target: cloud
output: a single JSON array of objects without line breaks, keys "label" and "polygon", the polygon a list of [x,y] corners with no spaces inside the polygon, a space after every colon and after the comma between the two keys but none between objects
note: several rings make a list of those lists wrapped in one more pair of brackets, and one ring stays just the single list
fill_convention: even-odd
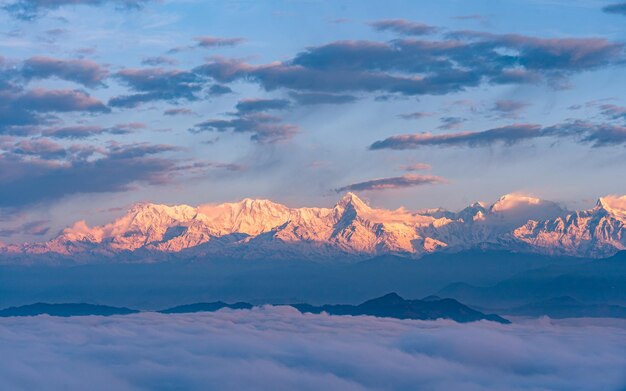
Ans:
[{"label": "cloud", "polygon": [[227,38],[207,36],[201,36],[193,39],[198,42],[197,46],[204,48],[209,48],[229,46],[230,47],[235,46],[245,41],[243,38]]},{"label": "cloud", "polygon": [[165,110],[163,114],[169,116],[190,115],[195,115],[197,114],[193,111],[189,109],[185,108],[171,108],[173,109],[169,109]]},{"label": "cloud", "polygon": [[428,133],[400,135],[390,137],[384,140],[373,143],[369,148],[373,150],[380,149],[413,149],[422,146],[430,145],[447,146],[482,146],[500,142],[507,144],[512,144],[525,139],[530,139],[542,136],[542,131],[540,125],[523,124],[500,127],[479,132],[464,132],[436,135]]},{"label": "cloud", "polygon": [[21,70],[21,75],[27,79],[41,79],[53,77],[78,83],[88,87],[95,87],[103,85],[103,80],[108,77],[108,71],[95,62],[88,60],[64,60],[41,56],[36,56],[24,61]]},{"label": "cloud", "polygon": [[546,128],[545,131],[549,136],[566,137],[574,138],[577,142],[590,144],[594,147],[602,147],[621,146],[626,144],[626,126],[615,125],[602,123],[598,124],[594,124],[586,121],[580,120]]},{"label": "cloud", "polygon": [[400,168],[405,171],[416,171],[429,170],[433,167],[429,164],[425,163],[412,163],[414,164],[400,166]]},{"label": "cloud", "polygon": [[289,139],[299,132],[299,128],[295,125],[283,123],[281,118],[274,115],[267,114],[266,111],[279,110],[287,109],[291,106],[291,102],[283,99],[243,99],[238,102],[236,106],[236,112],[230,114],[230,116],[235,118],[225,119],[211,119],[198,123],[188,130],[193,133],[208,131],[226,132],[231,131],[235,133],[251,133],[250,139],[258,143],[265,144],[270,144],[284,141]]},{"label": "cloud", "polygon": [[427,175],[406,174],[402,176],[369,180],[352,184],[336,189],[334,190],[339,193],[347,191],[369,191],[393,189],[405,188],[431,184],[444,184],[449,182],[445,179],[437,176]]},{"label": "cloud", "polygon": [[253,65],[237,60],[215,57],[205,64],[194,69],[197,73],[211,77],[222,84],[242,80],[259,83],[265,90],[286,89],[298,92],[315,92],[340,94],[350,92],[383,92],[409,96],[428,94],[447,94],[486,84],[511,84],[547,82],[556,87],[562,87],[570,74],[611,66],[624,61],[624,45],[599,38],[539,38],[513,34],[493,34],[474,31],[454,31],[441,40],[399,39],[388,42],[362,41],[338,41],[308,48],[289,60],[261,65]]},{"label": "cloud", "polygon": [[282,110],[287,108],[290,106],[290,102],[288,100],[280,99],[260,99],[252,98],[242,100],[237,103],[236,108],[238,112],[244,114],[248,113],[264,111],[273,110]]},{"label": "cloud", "polygon": [[400,19],[395,19],[391,20],[383,20],[370,23],[373,28],[378,31],[390,31],[402,35],[415,36],[431,34],[437,31],[437,28],[426,24],[412,22]]},{"label": "cloud", "polygon": [[289,96],[293,99],[300,105],[306,106],[310,105],[329,104],[346,104],[355,102],[358,98],[352,95],[339,94],[321,93],[300,93],[292,92]]},{"label": "cloud", "polygon": [[0,166],[4,169],[0,170],[0,208],[12,208],[53,201],[75,194],[90,193],[120,192],[129,190],[134,183],[161,184],[173,182],[172,173],[177,171],[178,164],[175,160],[155,155],[179,149],[169,145],[138,144],[122,145],[113,142],[105,148],[85,145],[73,145],[66,148],[43,138],[35,140],[18,142],[11,148],[3,147],[4,152],[0,153]]},{"label": "cloud", "polygon": [[608,324],[543,319],[505,326],[486,322],[459,324],[447,321],[421,321],[301,314],[289,307],[268,307],[251,310],[224,310],[213,313],[171,315],[148,313],[127,316],[56,318],[45,316],[0,319],[0,352],[3,357],[12,357],[0,366],[0,378],[5,389],[120,390],[171,389],[200,390],[212,389],[335,390],[357,391],[374,390],[557,390],[624,389],[623,369],[626,365],[623,322]]},{"label": "cloud", "polygon": [[521,111],[530,105],[529,103],[520,101],[512,100],[497,100],[493,106],[492,111],[502,117],[509,118],[517,118]]},{"label": "cloud", "polygon": [[236,118],[232,119],[210,119],[197,124],[190,130],[195,133],[205,131],[213,131],[222,132],[231,131],[237,133],[251,133],[250,139],[255,142],[268,144],[288,140],[299,131],[297,126],[289,124],[284,124],[280,118],[263,113],[251,113],[247,114],[236,114]]},{"label": "cloud", "polygon": [[89,96],[86,92],[78,90],[55,90],[33,89],[17,96],[15,103],[33,111],[46,112],[69,112],[74,111],[97,112],[108,112],[108,108],[101,102],[95,98]]},{"label": "cloud", "polygon": [[619,106],[610,104],[605,104],[600,106],[601,114],[613,120],[617,120],[619,119],[626,120],[626,107]]},{"label": "cloud", "polygon": [[441,123],[443,124],[438,127],[438,129],[443,129],[447,130],[459,128],[462,123],[466,121],[466,119],[465,118],[457,117],[453,117],[447,116],[449,117],[444,117],[440,118]]},{"label": "cloud", "polygon": [[420,119],[429,116],[433,115],[433,113],[425,112],[413,112],[411,113],[399,114],[398,117],[409,120],[416,119]]},{"label": "cloud", "polygon": [[370,150],[387,149],[403,150],[408,149],[413,149],[425,146],[453,146],[476,147],[487,146],[495,144],[513,145],[522,141],[546,137],[570,139],[583,144],[590,144],[594,147],[616,146],[626,144],[626,127],[603,123],[597,124],[581,120],[575,120],[547,127],[534,124],[518,124],[500,127],[478,132],[462,132],[436,135],[431,133],[409,134],[393,136],[383,140],[377,141],[370,145]]},{"label": "cloud", "polygon": [[607,13],[626,15],[626,2],[619,2],[621,3],[616,3],[605,6],[602,10]]},{"label": "cloud", "polygon": [[16,235],[22,235],[45,236],[50,230],[50,220],[36,220],[27,222],[20,225],[9,228],[0,229],[0,237],[8,237]]},{"label": "cloud", "polygon": [[23,131],[20,127],[46,124],[54,119],[49,113],[73,112],[104,113],[111,111],[101,101],[80,90],[55,90],[37,89],[27,90],[14,86],[10,86],[0,90],[0,133],[18,133]]},{"label": "cloud", "polygon": [[147,57],[142,60],[142,64],[145,65],[154,66],[171,65],[175,65],[179,62],[177,60],[166,56],[154,56],[152,57]]},{"label": "cloud", "polygon": [[36,18],[46,11],[53,10],[66,6],[74,6],[78,5],[95,6],[112,5],[121,10],[137,9],[142,7],[146,4],[156,0],[17,0],[8,3],[2,7],[5,11],[9,13],[14,17],[23,20],[31,20]]},{"label": "cloud", "polygon": [[30,140],[28,139],[19,141],[12,146],[11,151],[14,154],[19,155],[36,156],[41,159],[47,160],[63,158],[67,155],[67,151],[65,147],[55,142],[45,139],[34,139]]},{"label": "cloud", "polygon": [[139,93],[128,95],[123,95],[111,98],[108,104],[114,107],[135,107],[142,103],[163,100],[167,101],[190,100],[198,100],[197,93],[203,89],[203,81],[201,77],[194,73],[186,71],[176,70],[167,70],[160,68],[151,68],[149,69],[125,69],[115,74],[115,78],[117,79],[134,91]]},{"label": "cloud", "polygon": [[142,123],[130,123],[126,124],[119,124],[111,127],[89,126],[72,126],[43,129],[42,134],[48,137],[60,139],[84,139],[95,136],[104,134],[123,135],[134,133],[139,129],[143,129],[147,126]]},{"label": "cloud", "polygon": [[232,89],[227,86],[222,85],[218,84],[213,84],[215,85],[211,85],[208,89],[208,94],[211,96],[219,96],[231,93],[233,92]]},{"label": "cloud", "polygon": [[453,17],[454,19],[461,20],[472,20],[485,21],[486,18],[482,15],[478,14],[471,14],[467,15],[461,15]]},{"label": "cloud", "polygon": [[242,38],[229,38],[209,36],[200,36],[193,39],[197,42],[195,45],[180,46],[170,49],[167,53],[173,54],[178,53],[184,51],[193,50],[197,48],[211,49],[221,47],[232,47],[237,46],[246,40]]}]

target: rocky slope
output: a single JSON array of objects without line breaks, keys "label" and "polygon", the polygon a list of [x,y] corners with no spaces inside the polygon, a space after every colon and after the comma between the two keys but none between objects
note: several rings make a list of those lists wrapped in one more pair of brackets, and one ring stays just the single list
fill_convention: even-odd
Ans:
[{"label": "rocky slope", "polygon": [[41,254],[72,257],[85,261],[110,257],[132,260],[159,260],[174,257],[208,256],[230,258],[258,258],[328,260],[335,259],[352,260],[383,254],[394,254],[416,257],[439,251],[458,251],[481,246],[493,246],[510,250],[592,257],[606,257],[626,248],[626,197],[602,197],[592,210],[567,212],[554,203],[516,194],[505,195],[493,204],[476,203],[458,212],[452,212],[441,209],[429,209],[412,212],[404,209],[390,210],[372,208],[352,193],[347,193],[333,208],[292,208],[266,200],[245,199],[239,202],[194,207],[185,205],[172,206],[144,203],[136,205],[120,218],[103,226],[90,227],[83,221],[79,221],[50,241],[31,244],[0,246],[5,259]]}]

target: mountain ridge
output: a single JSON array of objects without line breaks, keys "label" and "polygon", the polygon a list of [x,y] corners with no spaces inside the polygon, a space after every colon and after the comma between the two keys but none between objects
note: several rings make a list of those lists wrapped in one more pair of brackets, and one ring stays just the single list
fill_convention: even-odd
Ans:
[{"label": "mountain ridge", "polygon": [[332,208],[301,207],[293,208],[268,200],[247,198],[238,202],[194,206],[139,203],[130,208],[126,214],[108,224],[90,227],[82,220],[63,230],[57,237],[45,242],[16,245],[0,245],[0,253],[14,259],[36,255],[79,257],[86,262],[98,258],[140,258],[151,261],[180,257],[214,256],[218,257],[326,260],[341,258],[352,261],[378,255],[393,254],[414,258],[440,251],[458,251],[483,247],[500,247],[510,251],[601,258],[610,256],[626,248],[626,196],[602,196],[593,209],[579,211],[567,211],[555,203],[516,193],[504,195],[491,205],[477,202],[456,213],[441,208],[412,211],[401,208],[393,210],[373,208],[353,193],[346,193]]}]

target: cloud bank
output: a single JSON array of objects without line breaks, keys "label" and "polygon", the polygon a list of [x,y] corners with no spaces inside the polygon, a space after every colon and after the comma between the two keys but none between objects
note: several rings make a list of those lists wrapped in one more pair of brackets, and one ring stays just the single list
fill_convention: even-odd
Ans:
[{"label": "cloud bank", "polygon": [[112,5],[121,10],[137,9],[156,0],[16,0],[2,6],[3,9],[17,19],[26,20],[31,20],[36,18],[46,11],[53,10],[66,6],[75,6],[79,5],[92,6],[97,6]]},{"label": "cloud bank", "polygon": [[610,4],[604,7],[603,10],[604,12],[609,13],[617,14],[626,15],[626,2],[619,2],[621,3],[616,3]]},{"label": "cloud bank", "polygon": [[355,183],[335,189],[335,191],[339,193],[347,191],[367,191],[382,190],[406,188],[430,184],[442,184],[447,183],[447,180],[439,176],[427,175],[408,174],[396,177],[381,178]]},{"label": "cloud bank", "polygon": [[215,313],[175,315],[144,314],[115,317],[52,318],[48,317],[0,319],[0,355],[11,358],[0,365],[0,386],[4,389],[126,390],[163,389],[209,390],[214,389],[333,390],[398,390],[417,389],[440,390],[563,390],[622,389],[626,383],[623,369],[626,365],[625,349],[626,323],[595,325],[557,323],[546,319],[504,326],[487,322],[460,324],[447,321],[433,322],[302,314],[289,307],[264,307],[248,311],[225,310]]},{"label": "cloud bank", "polygon": [[465,147],[477,147],[490,146],[496,144],[512,145],[524,141],[541,138],[568,139],[581,144],[589,144],[593,147],[619,146],[626,143],[626,127],[608,123],[592,123],[581,119],[546,127],[535,124],[515,124],[481,131],[471,132],[466,131],[454,133],[439,134],[423,133],[398,135],[377,141],[370,145],[371,150],[387,149],[402,150],[430,146],[450,147],[454,146]]}]

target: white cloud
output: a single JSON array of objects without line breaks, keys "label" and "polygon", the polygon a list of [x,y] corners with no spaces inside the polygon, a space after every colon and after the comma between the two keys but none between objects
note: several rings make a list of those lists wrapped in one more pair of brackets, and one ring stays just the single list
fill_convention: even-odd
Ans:
[{"label": "white cloud", "polygon": [[427,389],[441,390],[532,389],[569,390],[620,389],[626,386],[625,372],[626,322],[619,321],[606,325],[535,320],[513,325],[502,325],[485,322],[462,324],[446,321],[431,322],[302,314],[288,307],[264,307],[248,311],[223,310],[216,313],[172,315],[148,313],[127,316],[59,318],[46,317],[0,319],[0,354],[3,358],[0,374],[0,389],[129,390],[207,390],[242,389],[299,390],[385,390]]}]

